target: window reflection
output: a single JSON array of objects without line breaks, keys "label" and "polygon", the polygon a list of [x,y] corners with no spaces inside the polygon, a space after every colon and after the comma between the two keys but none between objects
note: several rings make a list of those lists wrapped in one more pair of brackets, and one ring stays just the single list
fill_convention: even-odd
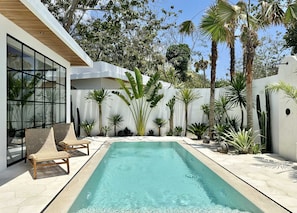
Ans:
[{"label": "window reflection", "polygon": [[25,153],[24,132],[25,128],[42,128],[52,126],[54,123],[66,121],[66,69],[60,65],[10,36],[7,39],[7,164],[10,165],[25,158]]}]

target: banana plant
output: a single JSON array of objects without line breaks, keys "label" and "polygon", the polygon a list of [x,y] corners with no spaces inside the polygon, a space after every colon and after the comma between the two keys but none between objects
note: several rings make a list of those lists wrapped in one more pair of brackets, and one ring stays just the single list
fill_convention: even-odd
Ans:
[{"label": "banana plant", "polygon": [[138,135],[143,136],[146,131],[146,127],[149,116],[152,110],[164,96],[163,94],[159,94],[159,90],[162,88],[162,84],[159,81],[160,76],[158,72],[151,76],[149,80],[146,85],[143,84],[143,80],[142,75],[139,69],[135,68],[134,72],[136,76],[134,76],[129,72],[125,73],[128,79],[131,88],[128,87],[123,80],[119,79],[118,81],[123,91],[122,92],[116,91],[111,92],[119,97],[120,97],[129,108],[132,114],[135,123],[136,129]]}]

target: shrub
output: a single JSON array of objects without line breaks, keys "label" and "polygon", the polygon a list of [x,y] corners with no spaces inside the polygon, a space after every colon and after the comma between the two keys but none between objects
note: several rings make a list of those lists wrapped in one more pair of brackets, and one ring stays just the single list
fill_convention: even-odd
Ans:
[{"label": "shrub", "polygon": [[187,131],[195,135],[196,135],[198,140],[201,140],[203,135],[208,128],[208,126],[206,124],[202,123],[194,123],[190,125],[189,124]]},{"label": "shrub", "polygon": [[229,130],[225,133],[224,134],[223,138],[228,144],[232,146],[237,150],[239,154],[242,154],[253,153],[253,151],[255,144],[255,139],[260,135],[258,134],[254,134],[253,130],[251,129],[247,130],[243,129],[244,130],[235,131],[234,129],[230,129],[232,130]]},{"label": "shrub", "polygon": [[93,128],[95,123],[94,120],[90,121],[86,120],[84,121],[80,124],[80,128],[81,126],[85,132],[87,136],[91,136],[91,132]]},{"label": "shrub", "polygon": [[174,130],[174,135],[177,136],[181,136],[182,130],[183,130],[181,126],[176,126]]}]

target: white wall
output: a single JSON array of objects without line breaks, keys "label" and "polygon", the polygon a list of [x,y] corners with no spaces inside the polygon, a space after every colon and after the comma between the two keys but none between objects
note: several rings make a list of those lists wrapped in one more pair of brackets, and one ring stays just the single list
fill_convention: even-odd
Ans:
[{"label": "white wall", "polygon": [[[80,112],[80,117],[81,121],[88,120],[95,120],[95,125],[92,134],[95,135],[99,133],[99,126],[98,122],[99,118],[98,111],[98,107],[96,102],[90,100],[86,100],[85,98],[90,90],[72,90],[72,95],[73,109],[75,120],[76,122],[77,120],[76,108],[79,108]],[[118,128],[118,130],[128,127],[132,131],[136,133],[135,125],[131,114],[127,105],[117,96],[113,94],[109,94],[112,96],[103,102],[103,125],[109,126],[108,119],[111,115],[116,114],[122,114],[124,121],[121,128]],[[168,120],[170,111],[166,104],[173,96],[177,94],[177,90],[173,89],[165,89],[161,91],[164,95],[164,98],[158,103],[157,107],[152,110],[146,129],[147,133],[150,129],[154,130],[155,135],[157,134],[158,130],[156,126],[153,122],[154,119],[158,117]],[[208,121],[206,116],[201,109],[201,105],[209,102],[209,89],[195,89],[194,91],[202,97],[196,100],[189,105],[189,109],[188,124],[196,122],[200,122],[207,123]],[[182,126],[185,130],[185,111],[183,102],[176,100],[174,118],[174,126]],[[161,129],[162,135],[166,135],[169,130],[169,122],[167,122],[166,126]],[[220,96],[220,90],[217,90],[216,97]],[[111,130],[109,135],[113,135],[113,130]],[[81,130],[81,135],[85,135],[82,129]]]},{"label": "white wall", "polygon": [[[7,87],[6,82],[7,76],[6,69],[7,71],[6,58],[6,47],[7,45],[6,40],[7,34],[17,39],[32,48],[41,53],[60,64],[66,68],[66,69],[70,71],[70,63],[64,59],[59,55],[31,36],[29,34],[0,14],[0,59],[1,57],[0,64],[0,88],[2,92],[0,94],[0,112],[7,112],[6,107],[7,103],[6,101],[7,99],[6,95]],[[6,152],[7,148],[6,131],[7,128],[6,123],[7,119],[6,118],[6,113],[0,113],[0,171],[6,168]],[[68,71],[67,76],[67,95],[68,93],[67,102],[68,102],[67,107],[67,121],[70,122],[70,79],[70,72]]]},{"label": "white wall", "polygon": [[[273,152],[278,154],[287,159],[297,161],[297,103],[296,103],[284,96],[282,92],[278,93],[272,93],[269,95],[270,99],[272,143]],[[282,62],[279,66],[279,74],[277,75],[253,81],[253,99],[254,103],[253,118],[254,130],[259,130],[258,120],[256,110],[256,96],[259,95],[262,111],[266,111],[265,87],[270,84],[283,81],[292,85],[297,85],[297,58],[294,56],[289,56],[284,58]],[[89,101],[83,101],[89,90],[72,90],[72,95],[75,117],[76,119],[76,107],[80,108],[81,120],[89,119],[93,119],[96,121],[96,125],[92,134],[98,134],[98,109],[96,103]],[[103,104],[103,121],[104,125],[108,125],[108,118],[111,114],[120,113],[124,118],[122,129],[127,126],[130,129],[135,133],[136,132],[129,108],[117,96],[113,96]],[[195,91],[201,94],[201,98],[190,104],[189,113],[189,124],[196,122],[207,122],[207,119],[201,109],[201,104],[209,104],[209,89],[196,89]],[[158,130],[152,121],[157,117],[165,119],[169,119],[169,110],[166,104],[171,97],[177,92],[173,89],[165,89],[163,92],[165,96],[158,105],[152,112],[147,127],[147,131],[153,129],[156,135]],[[174,126],[183,126],[185,129],[184,108],[183,103],[177,101],[175,107]],[[228,114],[232,117],[234,115],[240,116],[240,108],[235,108]],[[225,93],[223,89],[216,89],[216,99]],[[162,130],[164,136],[169,129],[169,124],[168,122]],[[287,108],[291,110],[291,115],[286,115],[285,111]],[[244,114],[244,122],[246,125],[246,111]],[[83,129],[80,134],[84,134]],[[112,130],[109,135],[113,135]],[[288,64],[283,63],[288,62]]]},{"label": "white wall", "polygon": [[[281,92],[276,92],[270,93],[271,124],[272,134],[272,144],[273,152],[278,154],[287,159],[295,161],[297,160],[297,103],[292,100],[284,95],[284,93],[280,91]],[[256,95],[259,94],[260,98],[262,111],[266,111],[265,96],[265,86],[282,81],[286,83],[296,87],[297,79],[297,60],[296,56],[286,56],[279,65],[279,70],[278,75],[273,76],[262,79],[254,80],[253,83],[254,108],[254,126],[255,130],[259,129],[258,121],[256,111]],[[285,114],[286,109],[290,109],[291,112],[289,116]]]},{"label": "white wall", "polygon": [[[296,151],[297,145],[296,147],[297,137],[297,103],[292,100],[284,95],[281,91],[278,96],[278,120],[279,118],[278,125],[278,129],[279,134],[277,138],[276,137],[276,142],[278,142],[278,150],[279,154],[283,155],[287,158],[291,160],[297,160]],[[297,61],[296,56],[289,56],[284,58],[281,66],[280,64],[280,69],[278,77],[279,77],[279,81],[283,81],[295,87],[296,89],[297,79]],[[290,108],[291,113],[288,115],[286,115],[285,110]],[[283,64],[287,62],[289,64]]]}]

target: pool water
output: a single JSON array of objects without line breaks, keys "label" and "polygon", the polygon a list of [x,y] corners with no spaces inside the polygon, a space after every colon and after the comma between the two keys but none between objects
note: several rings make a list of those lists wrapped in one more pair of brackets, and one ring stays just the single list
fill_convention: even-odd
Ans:
[{"label": "pool water", "polygon": [[195,157],[176,142],[117,142],[113,143],[70,209],[69,212],[206,212],[261,212],[258,208],[198,160]]}]

